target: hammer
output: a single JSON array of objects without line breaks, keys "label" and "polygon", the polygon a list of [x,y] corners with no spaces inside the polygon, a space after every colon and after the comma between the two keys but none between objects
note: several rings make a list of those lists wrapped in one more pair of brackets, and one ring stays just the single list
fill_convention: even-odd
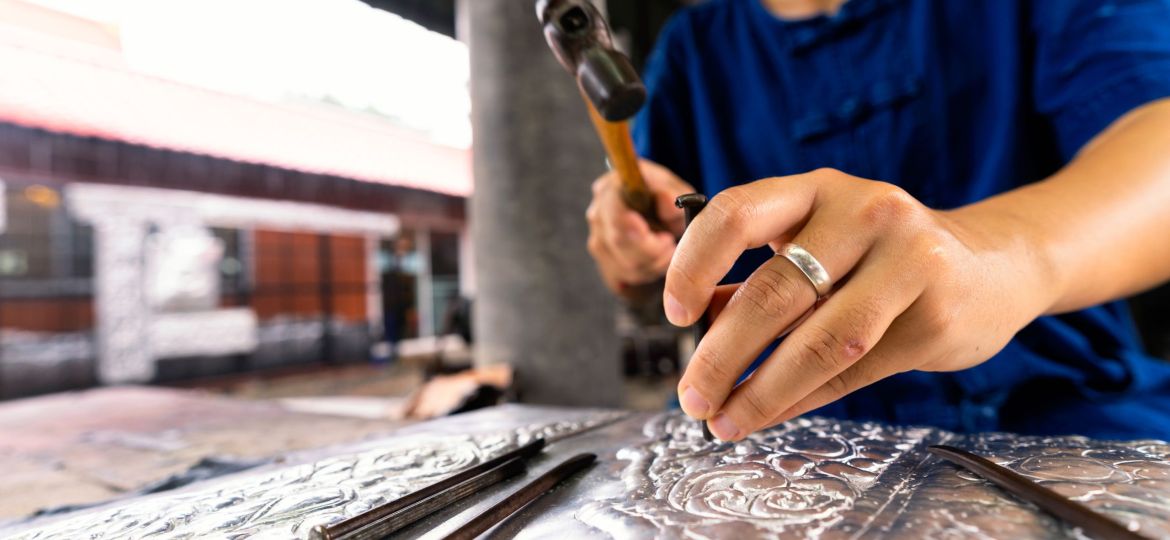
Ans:
[{"label": "hammer", "polygon": [[652,230],[667,230],[657,215],[655,200],[640,172],[627,121],[640,109],[646,98],[646,90],[627,57],[614,48],[607,23],[594,5],[588,0],[537,0],[536,11],[547,41],[557,59],[575,78],[588,109],[591,120],[599,135],[612,166],[617,170],[621,183],[621,198],[626,205],[646,219]]}]

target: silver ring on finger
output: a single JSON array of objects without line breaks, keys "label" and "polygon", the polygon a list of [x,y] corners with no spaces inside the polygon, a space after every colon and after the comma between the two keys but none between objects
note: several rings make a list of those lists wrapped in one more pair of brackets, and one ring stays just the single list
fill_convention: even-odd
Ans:
[{"label": "silver ring on finger", "polygon": [[823,266],[813,255],[803,248],[793,243],[786,243],[777,250],[774,254],[785,258],[795,265],[810,282],[814,288],[819,300],[825,298],[831,291],[832,284],[829,274]]}]

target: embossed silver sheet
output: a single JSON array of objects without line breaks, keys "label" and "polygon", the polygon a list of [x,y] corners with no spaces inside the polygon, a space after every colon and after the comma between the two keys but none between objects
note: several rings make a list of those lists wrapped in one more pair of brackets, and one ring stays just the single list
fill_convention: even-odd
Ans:
[{"label": "embossed silver sheet", "polygon": [[[496,528],[492,537],[701,538],[968,538],[1067,537],[1079,534],[974,476],[926,454],[925,446],[942,442],[973,450],[1108,514],[1151,537],[1170,538],[1170,446],[1158,441],[1104,442],[1075,437],[1037,438],[1000,434],[958,435],[929,428],[800,419],[734,444],[704,442],[698,424],[676,413],[627,415],[606,411],[506,406],[413,426],[390,438],[298,457],[293,463],[240,474],[177,491],[117,503],[95,510],[0,533],[23,539],[62,538],[304,538],[311,526],[343,519],[511,448],[539,434],[558,439],[531,467],[527,477],[538,475],[565,457],[581,451],[597,452],[600,463]],[[527,481],[521,478],[490,489],[405,531],[407,537],[439,537]]]},{"label": "embossed silver sheet", "polygon": [[901,428],[869,423],[836,422],[821,418],[799,419],[732,445],[704,442],[698,424],[677,414],[656,416],[644,425],[645,442],[621,449],[615,457],[628,463],[620,475],[626,491],[618,496],[587,504],[575,517],[618,538],[858,538],[1059,538],[1080,534],[969,473],[925,453],[926,445],[944,443],[972,450],[1086,504],[1151,537],[1170,537],[1170,446],[1160,441],[1106,442],[1077,437],[1041,438],[998,433],[960,435],[928,428]]}]

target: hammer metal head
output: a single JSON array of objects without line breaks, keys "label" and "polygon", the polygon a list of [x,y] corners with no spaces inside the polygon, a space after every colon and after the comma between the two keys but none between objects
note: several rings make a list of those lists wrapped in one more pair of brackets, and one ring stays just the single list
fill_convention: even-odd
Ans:
[{"label": "hammer metal head", "polygon": [[576,78],[581,89],[601,115],[608,121],[621,121],[633,116],[645,101],[646,89],[626,56],[614,48],[608,26],[597,8],[588,0],[537,0],[536,11],[547,41],[558,60]]}]

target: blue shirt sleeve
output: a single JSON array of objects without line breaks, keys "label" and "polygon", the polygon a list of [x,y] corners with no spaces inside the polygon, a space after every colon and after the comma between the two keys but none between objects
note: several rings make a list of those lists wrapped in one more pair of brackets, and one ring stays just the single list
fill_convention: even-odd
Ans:
[{"label": "blue shirt sleeve", "polygon": [[1039,112],[1049,118],[1055,130],[1062,156],[1068,161],[1090,140],[1124,114],[1144,104],[1170,95],[1170,0],[1035,0],[1031,29],[1036,39],[1033,99]]},{"label": "blue shirt sleeve", "polygon": [[648,91],[647,102],[634,120],[633,138],[640,156],[663,165],[701,192],[703,188],[697,150],[694,146],[697,139],[694,129],[694,118],[687,80],[685,56],[689,43],[685,9],[671,17],[663,28],[643,71],[643,79]]}]

